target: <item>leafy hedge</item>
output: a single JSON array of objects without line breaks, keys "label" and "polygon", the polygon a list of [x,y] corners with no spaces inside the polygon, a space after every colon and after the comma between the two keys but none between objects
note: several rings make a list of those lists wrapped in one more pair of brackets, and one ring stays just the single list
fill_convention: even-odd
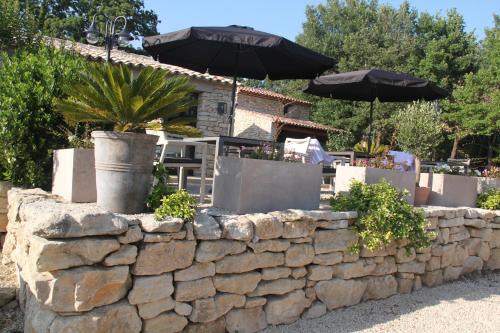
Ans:
[{"label": "leafy hedge", "polygon": [[477,206],[480,208],[492,210],[500,210],[500,190],[498,189],[492,188],[490,189],[489,189],[483,193],[479,194],[477,200]]},{"label": "leafy hedge", "polygon": [[161,200],[161,206],[156,209],[154,214],[156,219],[160,220],[168,216],[179,218],[186,220],[193,220],[196,213],[195,206],[195,199],[188,193],[184,190],[179,190],[174,193],[167,196],[164,196]]},{"label": "leafy hedge", "polygon": [[53,150],[66,147],[68,128],[61,115],[54,111],[54,98],[62,96],[63,87],[69,82],[77,80],[79,71],[84,65],[85,61],[81,58],[51,47],[41,47],[33,51],[19,50],[10,56],[6,53],[0,54],[0,166],[2,173],[1,178],[12,181],[16,186],[49,188],[51,183],[52,157]]},{"label": "leafy hedge", "polygon": [[[412,247],[419,248],[428,247],[431,243],[431,234],[426,231],[427,222],[421,209],[416,209],[404,199],[409,194],[405,191],[400,191],[384,180],[380,183],[372,184],[364,184],[358,181],[353,181],[348,194],[340,194],[331,199],[332,211],[358,211],[358,218],[353,226],[362,239],[363,246],[372,251],[380,249],[396,240],[409,240],[408,249]],[[357,245],[350,250],[359,251],[361,246]]]}]

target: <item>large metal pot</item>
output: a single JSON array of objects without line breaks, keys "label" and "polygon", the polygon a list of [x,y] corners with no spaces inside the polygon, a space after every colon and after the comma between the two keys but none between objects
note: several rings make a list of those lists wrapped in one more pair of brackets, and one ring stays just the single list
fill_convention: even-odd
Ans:
[{"label": "large metal pot", "polygon": [[145,201],[151,185],[155,146],[158,140],[158,136],[138,133],[120,133],[108,131],[95,131],[91,134],[95,141],[95,158],[97,201],[98,206],[115,213],[133,214],[143,212],[145,205]]}]

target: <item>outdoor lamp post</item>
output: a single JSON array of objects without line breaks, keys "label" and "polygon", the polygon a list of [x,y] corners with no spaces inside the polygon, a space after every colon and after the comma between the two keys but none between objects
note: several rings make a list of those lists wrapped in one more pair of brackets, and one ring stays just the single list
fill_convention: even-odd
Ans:
[{"label": "outdoor lamp post", "polygon": [[[86,34],[86,39],[88,43],[93,44],[98,44],[100,37],[100,33],[97,27],[96,22],[96,17],[101,16],[105,18],[105,32],[104,36],[105,42],[105,46],[107,53],[107,57],[106,61],[109,62],[110,58],[111,51],[114,46],[126,47],[133,38],[130,34],[126,29],[127,23],[127,19],[123,16],[113,17],[109,17],[102,13],[96,13],[93,17],[90,27],[83,32]],[[123,20],[123,28],[119,33],[115,34],[115,29],[117,23],[120,19]]]}]

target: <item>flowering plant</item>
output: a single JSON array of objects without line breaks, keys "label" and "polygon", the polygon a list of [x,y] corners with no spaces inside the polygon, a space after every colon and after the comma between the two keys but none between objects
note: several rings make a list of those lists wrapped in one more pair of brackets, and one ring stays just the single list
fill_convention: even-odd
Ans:
[{"label": "flowering plant", "polygon": [[381,156],[377,156],[377,157],[366,160],[365,159],[361,160],[357,160],[354,162],[354,166],[369,167],[373,168],[386,169],[393,169],[394,167],[394,160],[392,156],[390,155],[383,155]]},{"label": "flowering plant", "polygon": [[500,178],[500,167],[496,166],[490,166],[490,167],[484,170],[483,169],[482,176],[485,177],[496,178]]}]

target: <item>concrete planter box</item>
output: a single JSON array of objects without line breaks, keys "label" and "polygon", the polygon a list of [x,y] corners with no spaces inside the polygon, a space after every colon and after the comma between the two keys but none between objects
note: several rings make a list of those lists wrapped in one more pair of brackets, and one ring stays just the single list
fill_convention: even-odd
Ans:
[{"label": "concrete planter box", "polygon": [[239,214],[257,212],[265,212],[288,209],[296,209],[313,210],[319,208],[322,170],[321,165],[311,165],[296,163],[229,157],[218,157],[216,161],[213,191],[213,203],[214,207],[224,208]]},{"label": "concrete planter box", "polygon": [[69,201],[78,203],[91,202],[96,202],[96,178],[94,158],[94,149],[63,149],[54,151],[53,167],[52,193],[60,196]]},{"label": "concrete planter box", "polygon": [[409,193],[407,200],[410,204],[414,204],[415,184],[416,175],[412,172],[405,172],[397,170],[380,169],[376,168],[351,166],[338,166],[337,169],[335,181],[335,193],[344,192],[348,192],[352,180],[357,180],[363,183],[368,184],[380,183],[381,179],[385,179],[395,187],[401,190],[407,189]]},{"label": "concrete planter box", "polygon": [[500,178],[482,177],[474,177],[477,178],[477,190],[478,194],[482,193],[491,188],[493,188],[500,189]]},{"label": "concrete planter box", "polygon": [[458,207],[475,207],[476,203],[478,184],[477,177],[443,174],[437,174],[421,173],[420,186],[426,186],[432,188],[431,193],[427,204],[435,206]]}]

